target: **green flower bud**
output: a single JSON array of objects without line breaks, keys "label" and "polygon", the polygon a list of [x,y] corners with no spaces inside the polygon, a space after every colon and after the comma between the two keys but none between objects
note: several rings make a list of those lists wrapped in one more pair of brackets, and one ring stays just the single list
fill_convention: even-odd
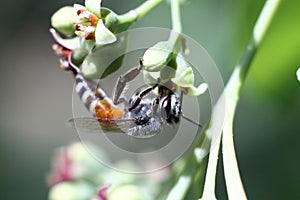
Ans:
[{"label": "green flower bud", "polygon": [[190,67],[186,69],[181,73],[177,73],[178,77],[177,75],[176,77],[171,79],[172,81],[172,82],[181,87],[189,87],[193,86],[194,82],[194,75],[193,71],[191,67]]},{"label": "green flower bud", "polygon": [[143,61],[144,59],[143,65],[145,66],[145,70],[153,72],[156,72],[162,70],[165,66],[171,59],[173,56],[173,48],[170,42],[168,41],[161,41],[163,42],[159,42],[152,47],[146,50],[146,51],[143,56]]},{"label": "green flower bud", "polygon": [[[50,186],[56,185],[58,183],[66,181],[70,181],[83,179],[88,180],[94,183],[99,184],[103,179],[99,175],[104,172],[106,168],[105,168],[96,160],[90,154],[83,146],[81,143],[75,143],[66,147],[60,148],[59,151],[55,154],[51,171],[48,175],[47,181]],[[100,154],[102,153],[94,146],[90,144],[87,144],[89,149],[93,149],[93,153]]]},{"label": "green flower bud", "polygon": [[74,50],[72,56],[72,62],[76,65],[78,66],[82,64],[83,61],[94,46],[95,42],[96,41],[90,40],[88,40],[82,39],[80,47]]},{"label": "green flower bud", "polygon": [[169,63],[164,66],[160,71],[156,72],[143,71],[144,79],[145,83],[146,83],[149,85],[153,85],[157,83],[158,78],[160,79],[160,83],[164,83],[169,81],[170,80],[175,76],[176,72],[177,65],[173,58]]},{"label": "green flower bud", "polygon": [[60,32],[66,35],[72,35],[74,32],[74,25],[72,24],[73,16],[73,7],[69,6],[66,6],[61,8],[52,15],[51,20],[51,25]]},{"label": "green flower bud", "polygon": [[188,87],[193,87],[194,79],[194,74],[192,70],[192,68],[187,68],[183,73],[176,77],[171,79],[173,83],[174,83],[178,86],[181,87],[185,87],[190,88]]},{"label": "green flower bud", "polygon": [[147,194],[141,192],[141,191],[137,186],[133,185],[124,185],[111,189],[108,194],[108,199],[111,200],[129,199],[132,200],[143,200],[148,199],[147,196]]},{"label": "green flower bud", "polygon": [[160,76],[161,80],[165,80],[168,81],[175,76],[177,67],[176,58],[176,57],[172,59],[171,59],[169,63],[167,63],[167,64],[160,72]]},{"label": "green flower bud", "polygon": [[63,182],[56,185],[52,187],[48,195],[49,195],[48,198],[50,200],[78,200],[89,199],[94,195],[95,191],[93,186],[86,182],[82,181],[78,182]]},{"label": "green flower bud", "polygon": [[160,72],[153,72],[143,71],[143,74],[144,82],[149,85],[153,85],[157,83],[158,78],[160,78]]},{"label": "green flower bud", "polygon": [[119,33],[120,31],[116,30],[119,28],[118,19],[118,15],[111,10],[107,8],[103,7],[102,9],[101,7],[101,17],[103,20],[105,25],[108,29],[114,33]]},{"label": "green flower bud", "polygon": [[[126,173],[115,171],[111,172],[113,173],[108,173],[106,174],[102,173],[103,180],[113,180],[113,185],[122,185],[126,184],[133,183],[139,180],[137,176],[134,174]],[[125,159],[115,163],[116,168],[122,169],[126,169],[128,171],[141,170],[137,168],[136,164],[129,160]]]},{"label": "green flower bud", "polygon": [[201,84],[197,87],[194,86],[194,82],[195,76],[192,68],[190,65],[184,58],[180,53],[176,58],[177,68],[175,77],[170,80],[178,86],[182,88],[186,91],[186,95],[193,96],[198,96],[202,94],[206,91],[208,86],[206,85],[208,84],[204,83]]},{"label": "green flower bud", "polygon": [[[97,178],[97,174],[100,174],[104,172],[106,168],[101,164],[92,156],[91,155],[81,143],[75,143],[68,147],[68,156],[70,161],[72,161],[72,164],[70,168],[70,172],[74,178],[75,179],[80,179],[84,178],[88,180],[90,180],[96,183],[100,181],[98,176]],[[98,149],[98,148],[91,144],[87,144],[87,147],[95,154],[99,154],[98,156],[103,153]],[[103,155],[100,156],[103,157]]]},{"label": "green flower bud", "polygon": [[127,43],[127,36],[125,35],[120,35],[122,36],[118,36],[117,42],[116,42],[112,44],[103,46],[96,48],[93,52],[89,54],[83,62],[82,65],[82,71],[84,75],[88,78],[96,79],[103,78],[119,69],[119,68],[122,64],[123,58],[123,53],[125,52]]}]

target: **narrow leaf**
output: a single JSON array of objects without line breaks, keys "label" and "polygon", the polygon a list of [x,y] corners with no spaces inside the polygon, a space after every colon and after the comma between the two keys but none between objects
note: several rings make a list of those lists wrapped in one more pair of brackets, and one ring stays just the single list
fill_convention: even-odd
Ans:
[{"label": "narrow leaf", "polygon": [[249,68],[258,48],[260,47],[261,43],[277,9],[280,2],[280,0],[268,0],[265,4],[263,9],[258,19],[254,28],[252,37],[254,37],[250,41],[240,62],[236,67],[227,85],[225,90],[226,104],[226,111],[225,122],[223,132],[223,158],[224,172],[226,184],[227,191],[229,199],[238,199],[242,200],[247,199],[240,176],[236,157],[235,152],[233,138],[233,123],[236,107],[239,100],[240,92],[241,88],[243,85]]}]

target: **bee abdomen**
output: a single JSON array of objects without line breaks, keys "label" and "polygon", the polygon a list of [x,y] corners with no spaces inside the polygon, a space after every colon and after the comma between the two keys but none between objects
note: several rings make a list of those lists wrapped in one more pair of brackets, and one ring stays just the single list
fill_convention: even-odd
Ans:
[{"label": "bee abdomen", "polygon": [[97,102],[100,98],[98,96],[102,97],[102,99],[105,98],[105,94],[101,96],[99,95],[96,96],[94,92],[92,91],[91,87],[87,84],[86,80],[83,76],[82,74],[77,74],[75,77],[75,81],[76,85],[75,89],[79,96],[81,100],[89,111],[93,113],[95,113],[95,106]]}]

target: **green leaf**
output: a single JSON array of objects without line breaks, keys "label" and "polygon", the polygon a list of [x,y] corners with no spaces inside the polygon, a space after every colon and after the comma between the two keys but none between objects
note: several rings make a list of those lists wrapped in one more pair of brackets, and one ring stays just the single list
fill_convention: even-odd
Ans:
[{"label": "green leaf", "polygon": [[72,61],[75,65],[79,66],[81,64],[88,54],[88,50],[87,52],[84,48],[79,48],[75,50],[74,49],[72,56]]},{"label": "green leaf", "polygon": [[85,0],[85,6],[87,9],[88,10],[94,14],[99,18],[101,18],[101,4],[102,0]]},{"label": "green leaf", "polygon": [[73,16],[73,7],[69,6],[66,6],[61,8],[54,13],[51,18],[51,25],[60,32],[66,35],[70,35],[74,34],[74,25],[72,24]]},{"label": "green leaf", "polygon": [[[222,141],[223,145],[223,159],[224,173],[228,197],[230,199],[247,199],[243,184],[239,172],[238,165],[235,153],[234,143],[233,138],[233,127],[234,117],[236,110],[237,105],[239,100],[241,88],[244,84],[247,72],[256,53],[260,49],[262,42],[266,37],[266,33],[281,2],[281,0],[274,0],[270,1],[266,1],[264,6],[256,23],[253,32],[252,39],[250,40],[242,58],[239,64],[235,67],[234,71],[229,80],[225,88],[226,108],[225,122],[224,124]],[[256,47],[254,48],[248,48],[250,47]]]},{"label": "green leaf", "polygon": [[266,101],[280,104],[294,101],[299,89],[299,85],[296,81],[295,77],[295,73],[300,65],[300,4],[298,0],[290,0],[288,1],[282,1],[266,35],[258,52],[253,61],[246,86],[246,90],[250,91],[255,98],[265,98]]},{"label": "green leaf", "polygon": [[73,63],[78,66],[82,64],[83,61],[92,49],[94,46],[95,42],[92,40],[88,40],[82,39],[81,42],[81,44],[79,48],[77,48],[73,51],[72,58]]},{"label": "green leaf", "polygon": [[167,200],[179,200],[184,199],[185,196],[192,181],[192,175],[188,176],[181,176],[176,184],[172,189],[169,194],[167,198]]},{"label": "green leaf", "polygon": [[127,43],[127,36],[125,35],[120,35],[122,36],[118,36],[118,40],[114,43],[109,45],[102,46],[94,49],[94,51],[89,54],[83,62],[82,65],[82,71],[84,75],[88,78],[92,78],[94,79],[98,78],[103,78],[112,73],[116,71],[121,66],[124,52],[125,52]]},{"label": "green leaf", "polygon": [[117,39],[115,35],[106,27],[101,19],[98,22],[95,33],[96,45],[104,45],[114,43]]}]

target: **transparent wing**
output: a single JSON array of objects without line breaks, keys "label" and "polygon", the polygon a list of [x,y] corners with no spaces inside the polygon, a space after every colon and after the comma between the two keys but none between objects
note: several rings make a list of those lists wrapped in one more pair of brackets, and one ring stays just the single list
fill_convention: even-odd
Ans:
[{"label": "transparent wing", "polygon": [[116,119],[102,118],[98,119],[93,117],[80,117],[76,118],[73,118],[67,121],[67,125],[68,125],[75,128],[79,131],[81,131],[89,133],[112,132],[121,133],[127,133],[129,129],[135,126],[136,124],[133,119]]}]

